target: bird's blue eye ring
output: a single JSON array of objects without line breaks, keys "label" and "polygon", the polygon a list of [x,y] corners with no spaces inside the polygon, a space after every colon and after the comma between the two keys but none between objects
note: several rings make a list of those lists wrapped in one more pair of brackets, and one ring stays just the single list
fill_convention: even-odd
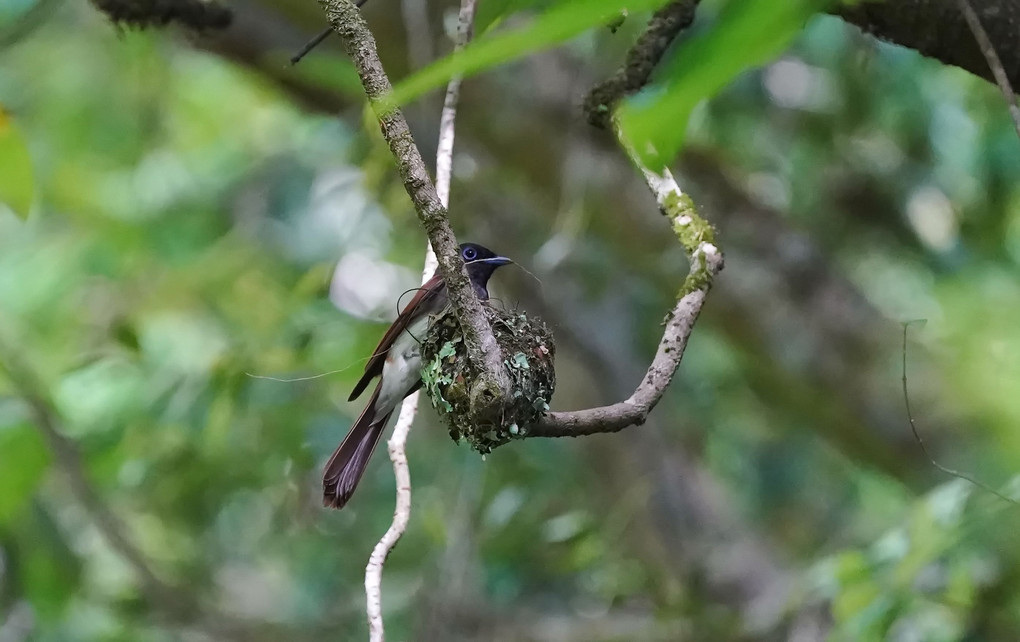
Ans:
[{"label": "bird's blue eye ring", "polygon": [[468,247],[463,252],[463,256],[465,260],[470,261],[476,258],[477,253],[475,249]]}]

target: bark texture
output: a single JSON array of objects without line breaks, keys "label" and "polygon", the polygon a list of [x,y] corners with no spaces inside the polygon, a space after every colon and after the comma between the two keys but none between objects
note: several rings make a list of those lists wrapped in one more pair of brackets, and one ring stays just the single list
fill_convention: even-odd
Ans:
[{"label": "bark texture", "polygon": [[[832,12],[862,30],[883,40],[916,50],[924,55],[961,68],[992,82],[994,77],[988,63],[955,0],[888,0],[884,2],[863,2],[855,6],[836,7]],[[978,16],[1002,62],[1003,67],[1013,87],[1020,86],[1020,0],[969,0]]]}]

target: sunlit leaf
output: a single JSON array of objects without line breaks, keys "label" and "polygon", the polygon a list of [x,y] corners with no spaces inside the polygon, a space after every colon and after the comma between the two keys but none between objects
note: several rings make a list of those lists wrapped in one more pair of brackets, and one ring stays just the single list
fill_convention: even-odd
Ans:
[{"label": "sunlit leaf", "polygon": [[483,34],[502,23],[506,18],[516,13],[550,3],[546,0],[488,0],[478,4],[475,20],[475,29],[477,34]]},{"label": "sunlit leaf", "polygon": [[16,127],[11,116],[0,105],[0,169],[0,203],[6,204],[14,213],[22,218],[27,218],[33,200],[34,184],[30,157],[27,146],[21,134]]},{"label": "sunlit leaf", "polygon": [[699,102],[714,95],[741,73],[769,61],[785,49],[796,34],[800,32],[807,19],[827,3],[823,0],[791,0],[777,3],[772,0],[730,0],[723,8],[718,20],[712,27],[684,42],[663,65],[659,76],[661,80],[626,101],[618,111],[618,120],[623,133],[650,167],[659,169],[670,162],[682,146],[689,116]]},{"label": "sunlit leaf", "polygon": [[617,17],[624,8],[631,13],[653,9],[665,4],[665,0],[568,0],[546,11],[524,27],[480,38],[458,52],[438,61],[414,74],[397,85],[392,96],[393,103],[401,106],[430,90],[443,85],[455,74],[471,75],[566,41],[592,27],[605,24]]}]

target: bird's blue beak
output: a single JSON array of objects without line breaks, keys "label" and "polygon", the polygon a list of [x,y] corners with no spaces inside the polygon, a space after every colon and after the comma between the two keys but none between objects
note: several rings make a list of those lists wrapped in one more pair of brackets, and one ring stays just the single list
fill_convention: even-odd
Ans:
[{"label": "bird's blue beak", "polygon": [[506,257],[500,256],[484,259],[485,263],[496,266],[500,266],[508,264],[513,262],[512,260]]}]

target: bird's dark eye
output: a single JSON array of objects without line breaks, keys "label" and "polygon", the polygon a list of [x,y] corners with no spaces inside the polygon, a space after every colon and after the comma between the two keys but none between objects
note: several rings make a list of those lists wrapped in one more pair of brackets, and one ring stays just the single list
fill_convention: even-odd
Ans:
[{"label": "bird's dark eye", "polygon": [[464,249],[463,253],[463,257],[466,261],[470,261],[474,260],[477,256],[477,251],[473,248],[469,247]]}]

